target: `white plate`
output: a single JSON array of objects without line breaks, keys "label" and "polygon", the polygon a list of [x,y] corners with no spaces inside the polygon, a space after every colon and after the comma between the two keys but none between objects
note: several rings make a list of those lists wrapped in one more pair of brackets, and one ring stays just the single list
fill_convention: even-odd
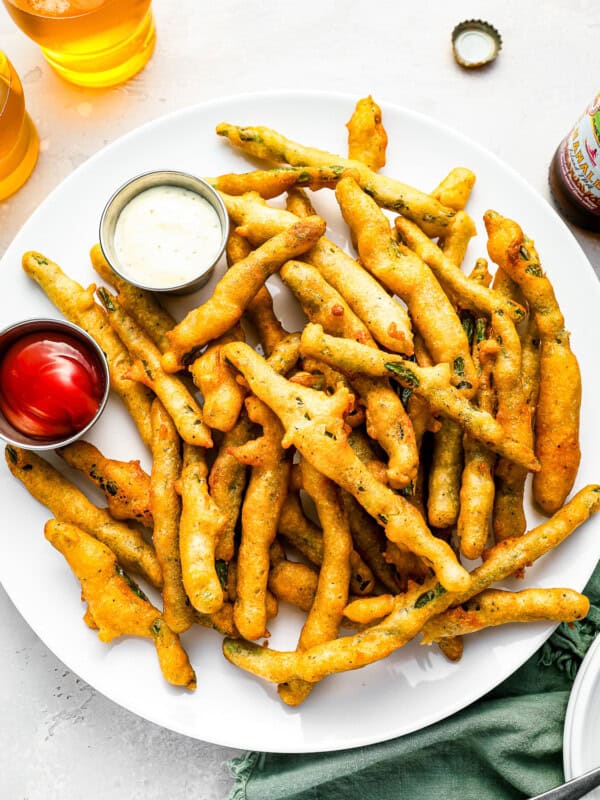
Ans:
[{"label": "white plate", "polygon": [[[350,748],[406,734],[444,718],[482,696],[522,664],[550,634],[552,626],[541,624],[493,630],[469,638],[462,662],[450,665],[436,650],[413,643],[379,664],[325,680],[299,710],[289,709],[279,702],[273,687],[239,670],[222,659],[218,634],[200,629],[183,636],[198,676],[198,690],[192,695],[169,687],[161,677],[151,643],[128,638],[106,647],[81,621],[83,611],[76,582],[63,559],[43,538],[42,527],[48,515],[6,471],[1,482],[0,580],[25,619],[58,658],[100,692],[139,715],[177,732],[224,745],[282,752],[306,752]],[[105,201],[127,178],[149,169],[179,169],[205,175],[248,170],[248,162],[212,132],[219,121],[272,125],[294,138],[341,154],[346,150],[346,123],[356,98],[333,94],[274,93],[225,99],[185,110],[151,123],[112,144],[81,167],[48,197],[20,232],[2,260],[2,324],[36,315],[58,315],[49,301],[20,269],[20,255],[27,249],[38,249],[60,263],[67,273],[86,285],[95,280],[87,254],[96,239],[98,222]],[[574,238],[550,207],[519,176],[485,150],[437,122],[398,107],[384,105],[384,119],[390,138],[387,172],[426,190],[436,185],[454,164],[470,166],[479,176],[469,207],[482,230],[481,215],[490,206],[519,220],[538,245],[542,261],[554,281],[581,362],[585,388],[582,415],[583,458],[576,488],[600,478],[600,469],[592,464],[600,448],[597,353],[600,336],[600,292],[596,277]],[[600,554],[599,520],[591,522],[533,568],[518,586],[569,586],[582,589]],[[118,402],[113,400],[91,438],[109,457],[140,458],[148,468],[148,455]],[[286,610],[273,626],[272,647],[295,648],[300,615]],[[316,196],[317,208],[327,213],[332,237],[345,244],[347,233],[336,212],[333,195],[324,191]],[[276,308],[290,327],[302,321],[281,291],[276,296]],[[469,248],[468,262],[485,253],[485,239],[480,235]],[[541,521],[527,501],[530,526]],[[206,297],[214,282],[195,299]],[[194,301],[186,300],[178,313]]]},{"label": "white plate", "polygon": [[[600,634],[592,644],[580,667],[570,695],[565,721],[564,733],[563,756],[565,779],[570,780],[596,767],[600,767]],[[600,800],[600,788],[585,796],[592,800]]]}]

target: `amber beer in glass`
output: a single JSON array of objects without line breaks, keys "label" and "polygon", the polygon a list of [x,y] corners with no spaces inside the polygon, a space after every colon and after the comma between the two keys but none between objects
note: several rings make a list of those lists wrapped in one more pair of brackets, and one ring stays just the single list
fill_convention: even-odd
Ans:
[{"label": "amber beer in glass", "polygon": [[93,87],[106,87],[125,82],[143,68],[152,55],[156,37],[154,21],[150,8],[151,0],[2,0],[9,13],[20,29],[39,45],[46,59],[59,75],[75,84]]},{"label": "amber beer in glass", "polygon": [[20,188],[29,177],[37,161],[39,146],[39,142],[36,130],[26,110],[22,86],[17,74],[8,58],[0,50],[0,201],[4,200]]}]

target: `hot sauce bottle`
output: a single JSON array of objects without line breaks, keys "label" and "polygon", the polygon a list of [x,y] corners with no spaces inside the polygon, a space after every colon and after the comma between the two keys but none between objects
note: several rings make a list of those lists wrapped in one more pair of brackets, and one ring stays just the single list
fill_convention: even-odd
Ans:
[{"label": "hot sauce bottle", "polygon": [[600,231],[600,91],[583,115],[557,149],[550,166],[549,177],[550,188],[556,204],[565,217],[576,225],[596,232]]}]

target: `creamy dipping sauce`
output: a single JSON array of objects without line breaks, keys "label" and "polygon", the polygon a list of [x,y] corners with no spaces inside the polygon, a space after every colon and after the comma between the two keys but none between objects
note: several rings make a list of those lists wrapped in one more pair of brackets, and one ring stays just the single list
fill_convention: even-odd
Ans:
[{"label": "creamy dipping sauce", "polygon": [[136,283],[153,288],[167,288],[187,283],[212,265],[220,250],[222,241],[222,228],[216,211],[205,198],[193,191],[175,185],[161,185],[147,189],[136,196],[122,209],[116,224],[114,238],[114,247],[123,275]]}]

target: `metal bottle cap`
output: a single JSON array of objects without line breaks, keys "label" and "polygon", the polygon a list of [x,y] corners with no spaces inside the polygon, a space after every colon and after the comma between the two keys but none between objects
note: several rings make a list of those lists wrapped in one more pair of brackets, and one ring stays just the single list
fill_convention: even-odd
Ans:
[{"label": "metal bottle cap", "polygon": [[467,68],[476,68],[489,63],[495,59],[502,46],[502,41],[499,32],[489,23],[479,20],[468,20],[457,25],[452,32],[452,42],[455,59],[460,66]]}]

